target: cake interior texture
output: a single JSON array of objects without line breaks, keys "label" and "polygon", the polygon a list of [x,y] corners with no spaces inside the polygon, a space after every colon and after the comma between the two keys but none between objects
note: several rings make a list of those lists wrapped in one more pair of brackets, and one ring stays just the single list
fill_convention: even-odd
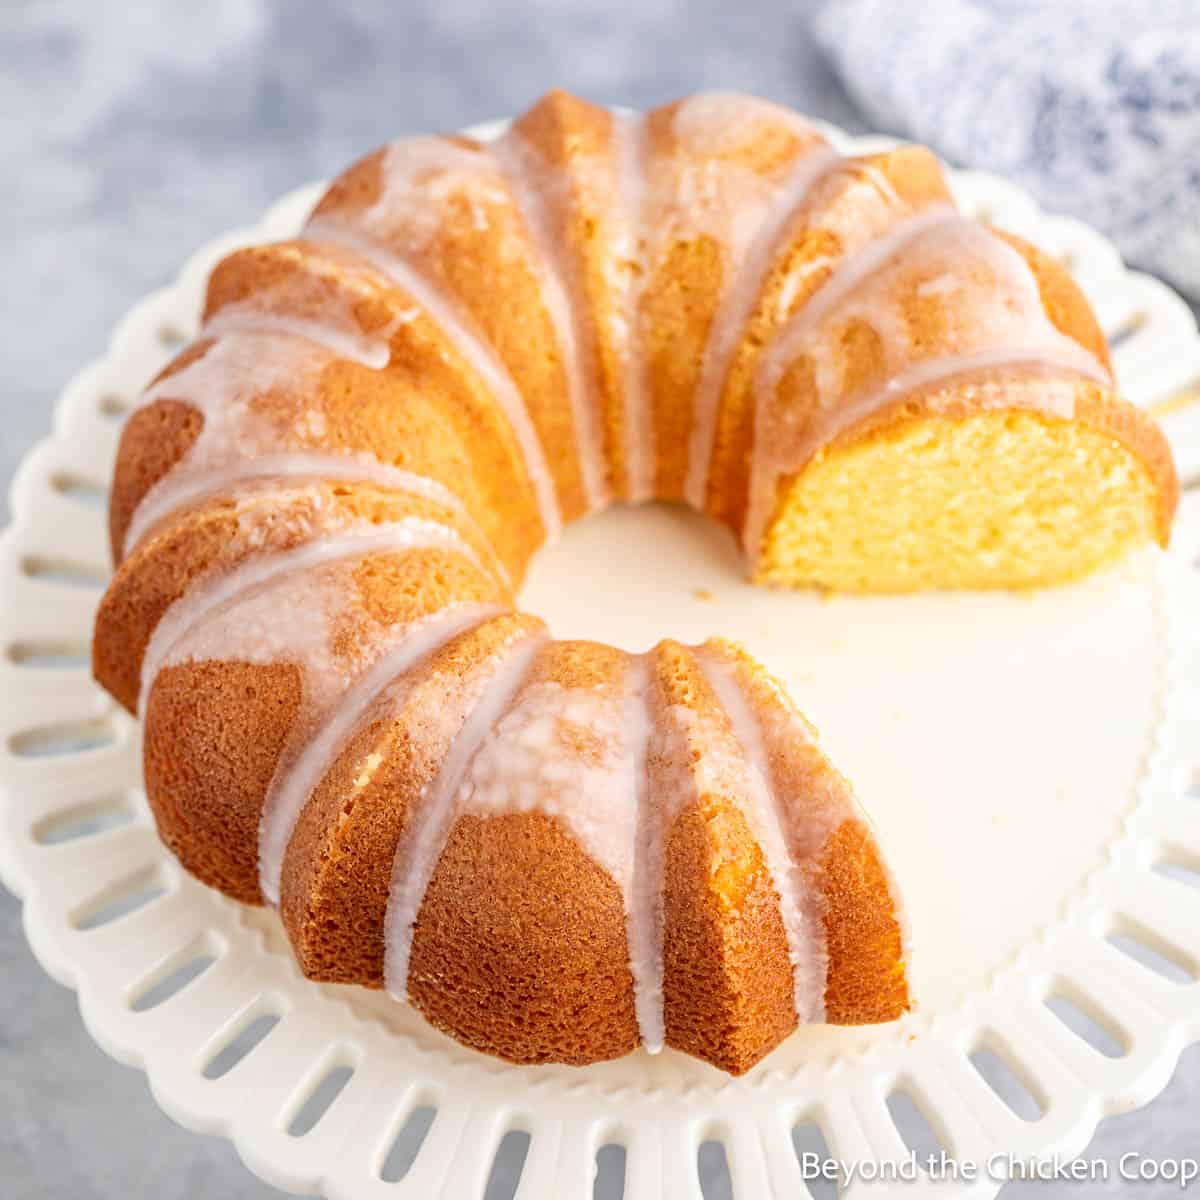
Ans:
[{"label": "cake interior texture", "polygon": [[768,534],[756,581],[777,586],[815,586],[839,592],[907,592],[934,589],[1032,588],[1067,582],[1106,567],[1160,536],[1157,486],[1141,461],[1109,436],[1084,427],[1053,428],[1045,417],[1029,412],[1000,412],[957,418],[934,416],[827,453],[784,486],[779,513]]}]

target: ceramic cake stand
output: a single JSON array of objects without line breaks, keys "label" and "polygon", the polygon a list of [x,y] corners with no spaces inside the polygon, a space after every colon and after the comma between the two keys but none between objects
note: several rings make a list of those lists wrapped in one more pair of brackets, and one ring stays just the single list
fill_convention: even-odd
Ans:
[{"label": "ceramic cake stand", "polygon": [[[598,636],[639,651],[666,634],[693,642],[715,633],[738,637],[787,682],[872,814],[910,910],[916,1011],[898,1023],[872,1029],[804,1028],[740,1081],[670,1051],[581,1069],[507,1067],[447,1041],[406,1007],[368,990],[318,985],[299,977],[275,914],[238,906],[186,877],[158,841],[140,787],[139,729],[90,681],[88,647],[94,607],[109,569],[103,505],[121,420],[148,379],[195,329],[206,275],[218,257],[244,243],[292,235],[320,191],[316,185],[290,195],[257,227],[216,240],[189,262],[177,283],[144,299],[118,327],[107,356],[78,375],[60,400],[54,434],[24,461],[11,491],[14,523],[0,543],[0,876],[23,901],[27,937],[47,972],[77,991],[88,1030],[113,1057],[144,1069],[162,1108],[190,1128],[230,1136],[252,1170],[281,1188],[353,1199],[506,1196],[575,1200],[593,1195],[636,1198],[733,1194],[743,1200],[833,1194],[812,1163],[853,1164],[870,1173],[938,1148],[978,1169],[977,1180],[921,1178],[901,1194],[994,1194],[1004,1162],[1081,1152],[1102,1115],[1149,1101],[1167,1082],[1183,1045],[1200,1036],[1200,654],[1197,636],[1200,494],[1186,499],[1171,553],[1149,552],[1094,581],[1040,594],[831,599],[757,591],[743,583],[729,538],[703,521],[665,507],[613,511],[580,524],[536,563],[522,600],[561,636]],[[1158,282],[1125,269],[1111,245],[1077,222],[1042,215],[1022,192],[986,174],[957,172],[952,181],[967,211],[1025,235],[1065,259],[1098,307],[1126,394],[1161,415],[1186,481],[1200,478],[1200,339],[1188,307]],[[859,153],[887,143],[829,132],[842,147]],[[858,1181],[851,1193],[896,1194]]]}]

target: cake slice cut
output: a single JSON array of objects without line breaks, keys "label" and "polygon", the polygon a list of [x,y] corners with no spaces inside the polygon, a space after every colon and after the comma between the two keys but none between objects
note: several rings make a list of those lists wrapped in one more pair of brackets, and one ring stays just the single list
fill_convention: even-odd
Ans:
[{"label": "cake slice cut", "polygon": [[705,371],[700,386],[705,395],[698,407],[713,414],[710,420],[692,426],[687,500],[737,531],[744,525],[755,439],[756,375],[763,356],[779,332],[847,262],[898,223],[953,202],[938,160],[923,147],[907,146],[874,155],[829,159],[813,154],[805,159],[819,169],[800,172],[801,188],[793,203],[762,235],[762,240],[742,264],[705,350]]},{"label": "cake slice cut", "polygon": [[1179,490],[1169,450],[1151,419],[1118,398],[1103,336],[1077,287],[1056,264],[1024,243],[967,222],[951,210],[933,209],[911,219],[872,244],[790,320],[764,356],[756,375],[755,442],[743,539],[757,582],[856,592],[899,592],[944,588],[1038,587],[1083,577],[1150,541],[1165,544]]}]

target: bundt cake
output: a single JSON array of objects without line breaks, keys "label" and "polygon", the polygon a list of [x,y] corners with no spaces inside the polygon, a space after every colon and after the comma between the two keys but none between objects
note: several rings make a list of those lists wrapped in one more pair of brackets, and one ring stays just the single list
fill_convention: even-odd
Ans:
[{"label": "bundt cake", "polygon": [[889,1021],[908,1007],[903,924],[895,891],[865,817],[780,686],[733,644],[662,642],[646,654],[550,637],[542,621],[513,607],[529,557],[566,522],[616,500],[684,501],[735,531],[757,582],[852,591],[1038,586],[1076,578],[1169,531],[1177,490],[1170,454],[1155,426],[1116,394],[1103,336],[1065,271],[1029,245],[961,218],[934,157],[918,147],[844,159],[800,116],[746,96],[700,95],[632,118],[552,92],[489,144],[458,136],[405,138],[365,158],[329,187],[298,239],[233,252],[212,271],[200,336],[151,383],[120,441],[109,519],[117,570],[96,617],[94,674],[120,703],[143,717],[145,785],[162,837],[190,872],[242,902],[277,904],[300,965],[311,978],[386,987],[460,1042],[513,1061],[583,1063],[667,1044],[732,1072],[744,1072],[800,1023]]}]

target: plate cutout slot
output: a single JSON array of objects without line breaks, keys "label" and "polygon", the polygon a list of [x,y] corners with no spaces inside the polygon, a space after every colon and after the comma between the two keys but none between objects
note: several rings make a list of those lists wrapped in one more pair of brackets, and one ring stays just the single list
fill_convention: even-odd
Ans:
[{"label": "plate cutout slot", "polygon": [[1165,847],[1151,867],[1156,873],[1175,882],[1194,888],[1200,888],[1200,857],[1175,847]]},{"label": "plate cutout slot", "polygon": [[528,1155],[531,1139],[530,1133],[522,1129],[510,1129],[505,1133],[496,1150],[483,1194],[483,1200],[514,1200]]},{"label": "plate cutout slot", "polygon": [[946,1149],[914,1095],[907,1086],[901,1085],[891,1091],[886,1100],[889,1117],[908,1150],[913,1154],[919,1167],[926,1171],[930,1159],[937,1159]]},{"label": "plate cutout slot", "polygon": [[1159,419],[1180,412],[1200,403],[1200,376],[1178,389],[1147,404],[1147,412]]},{"label": "plate cutout slot", "polygon": [[1096,1003],[1067,984],[1059,982],[1042,1003],[1067,1029],[1099,1054],[1111,1059],[1123,1058],[1129,1051],[1128,1039],[1111,1018],[1101,1012]]},{"label": "plate cutout slot", "polygon": [[1032,1085],[1016,1067],[993,1044],[985,1043],[979,1046],[969,1055],[969,1061],[986,1084],[997,1097],[1012,1113],[1025,1122],[1037,1122],[1045,1113],[1045,1103]]},{"label": "plate cutout slot", "polygon": [[835,1200],[840,1193],[836,1173],[831,1173],[835,1162],[822,1129],[815,1120],[807,1119],[795,1123],[791,1130],[792,1147],[801,1170],[801,1176],[812,1200]]},{"label": "plate cutout slot", "polygon": [[73,472],[64,471],[54,473],[51,477],[51,484],[55,491],[67,498],[93,510],[105,511],[108,505],[108,492],[106,486]]},{"label": "plate cutout slot", "polygon": [[111,796],[81,803],[51,814],[34,823],[31,829],[32,840],[38,845],[55,846],[123,827],[133,822],[136,814],[129,799],[124,796]]},{"label": "plate cutout slot", "polygon": [[306,1098],[295,1113],[287,1127],[287,1133],[294,1138],[303,1137],[315,1129],[338,1098],[355,1074],[356,1067],[345,1061],[335,1061],[322,1074],[315,1086],[310,1089]]},{"label": "plate cutout slot", "polygon": [[380,1168],[380,1178],[387,1183],[398,1183],[406,1177],[415,1163],[436,1119],[438,1108],[427,1099],[411,1110],[392,1140]]},{"label": "plate cutout slot", "polygon": [[72,927],[80,931],[88,931],[103,927],[139,911],[167,893],[167,885],[158,866],[151,866],[138,871],[107,887],[90,900],[78,908],[71,918]]},{"label": "plate cutout slot", "polygon": [[595,1155],[592,1196],[592,1200],[624,1200],[627,1165],[627,1149],[621,1142],[610,1139],[598,1148]]},{"label": "plate cutout slot", "polygon": [[10,736],[9,745],[14,755],[24,758],[56,757],[83,753],[113,745],[117,740],[117,732],[109,718],[101,718],[93,720],[71,721],[44,725],[18,731]]},{"label": "plate cutout slot", "polygon": [[217,1080],[228,1074],[257,1048],[280,1022],[282,1016],[274,1010],[260,1011],[255,1009],[256,1015],[211,1056],[203,1069],[203,1078],[210,1080]]},{"label": "plate cutout slot", "polygon": [[32,670],[83,670],[90,666],[90,650],[83,642],[39,640],[20,640],[9,644],[5,653],[10,662],[19,667]]},{"label": "plate cutout slot", "polygon": [[84,589],[98,589],[103,587],[107,580],[107,570],[61,558],[32,555],[21,559],[21,570],[29,578],[53,585]]},{"label": "plate cutout slot", "polygon": [[1143,312],[1136,312],[1128,317],[1110,332],[1105,330],[1110,350],[1115,350],[1131,341],[1145,326],[1147,322],[1147,314]]},{"label": "plate cutout slot", "polygon": [[139,1013],[153,1010],[180,993],[216,963],[223,949],[211,935],[205,934],[174,955],[139,986],[130,1003],[132,1010]]},{"label": "plate cutout slot", "polygon": [[1109,944],[1142,967],[1165,980],[1178,985],[1184,985],[1195,981],[1197,977],[1194,963],[1190,961],[1188,956],[1151,931],[1125,917],[1117,917],[1105,938]]},{"label": "plate cutout slot", "polygon": [[725,1144],[718,1136],[711,1134],[699,1145],[696,1154],[696,1167],[701,1190],[704,1200],[733,1200],[734,1196],[732,1180]]}]

